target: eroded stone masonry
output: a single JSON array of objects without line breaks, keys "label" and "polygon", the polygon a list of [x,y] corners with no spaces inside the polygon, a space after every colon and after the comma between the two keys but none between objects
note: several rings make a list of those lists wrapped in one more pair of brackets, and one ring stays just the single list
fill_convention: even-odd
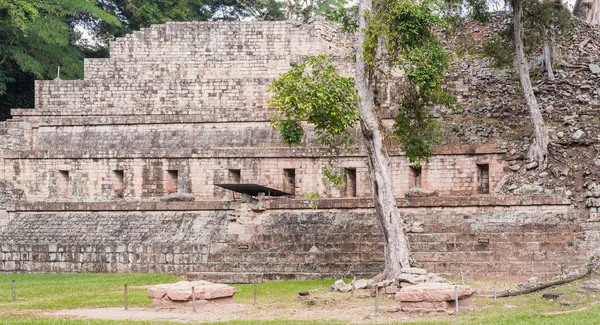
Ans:
[{"label": "eroded stone masonry", "polygon": [[[361,146],[339,158],[347,180],[342,188],[329,187],[322,179],[323,160],[313,134],[308,132],[303,147],[286,147],[269,123],[271,112],[266,102],[271,81],[306,55],[332,54],[344,74],[352,75],[353,37],[337,33],[335,26],[320,22],[308,25],[286,22],[212,22],[204,23],[170,23],[141,30],[112,42],[109,59],[85,59],[85,80],[36,81],[36,109],[13,109],[13,119],[2,123],[0,142],[0,175],[2,179],[0,271],[113,272],[198,272],[199,277],[232,281],[253,281],[259,279],[312,278],[336,275],[374,275],[383,268],[382,232],[373,214],[367,166]],[[599,237],[598,223],[571,207],[570,201],[552,196],[503,196],[495,193],[508,169],[504,152],[494,144],[440,146],[430,161],[417,168],[397,151],[392,151],[394,190],[407,221],[407,231],[417,265],[447,275],[483,278],[506,277],[549,277],[570,266],[580,264]],[[256,184],[291,194],[283,197],[241,195],[214,184]],[[381,114],[389,124],[398,76],[380,91]],[[415,187],[437,191],[438,196],[405,198],[406,190]],[[469,91],[468,83],[460,82],[462,92]]]}]

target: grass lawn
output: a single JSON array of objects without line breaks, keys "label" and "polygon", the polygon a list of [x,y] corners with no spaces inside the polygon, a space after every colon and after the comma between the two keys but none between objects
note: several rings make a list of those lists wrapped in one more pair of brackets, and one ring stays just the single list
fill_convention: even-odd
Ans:
[{"label": "grass lawn", "polygon": [[[146,289],[134,287],[162,283],[176,282],[184,278],[162,274],[80,274],[76,273],[68,274],[45,273],[33,274],[14,274],[0,273],[0,311],[7,310],[59,309],[93,307],[105,307],[122,306],[124,295],[123,291],[125,282],[130,288],[128,301],[130,306],[150,306],[151,302],[147,297]],[[11,292],[12,280],[15,280],[16,301],[13,301]]]},{"label": "grass lawn", "polygon": [[[161,283],[175,282],[183,279],[176,276],[160,274],[16,274],[0,273],[0,324],[175,324],[164,321],[139,322],[80,319],[60,319],[48,317],[42,317],[42,313],[54,310],[65,309],[104,307],[123,307],[123,283],[129,284],[129,307],[150,307],[151,301],[146,295],[146,288],[138,287]],[[552,289],[556,292],[562,293],[563,297],[555,301],[551,301],[541,298],[542,292],[516,297],[499,299],[496,305],[491,298],[478,297],[475,301],[480,310],[462,312],[460,316],[431,316],[408,318],[417,322],[396,322],[395,324],[583,324],[600,324],[600,293],[588,293],[579,289],[579,282]],[[342,313],[346,306],[370,309],[374,309],[374,299],[351,298],[349,294],[332,293],[327,290],[334,281],[333,280],[291,281],[258,284],[258,304],[252,310],[263,308],[283,310],[282,316],[289,311],[310,311],[318,308]],[[263,320],[249,320],[216,323],[212,324],[259,325],[343,324],[338,322]],[[320,304],[309,306],[295,299],[299,291],[310,291],[312,296],[318,296],[335,302],[329,306]],[[236,302],[250,305],[253,300],[253,285],[237,285]],[[393,300],[380,299],[380,309],[385,310],[399,305]],[[476,282],[471,285],[482,291],[489,292],[492,283]],[[16,280],[16,301],[11,300],[11,280]],[[570,305],[564,306],[559,303],[569,301]]]}]

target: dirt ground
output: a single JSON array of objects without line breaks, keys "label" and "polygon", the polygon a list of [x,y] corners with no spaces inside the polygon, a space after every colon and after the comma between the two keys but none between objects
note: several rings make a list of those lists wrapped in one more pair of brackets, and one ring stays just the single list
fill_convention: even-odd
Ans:
[{"label": "dirt ground", "polygon": [[[62,310],[44,313],[44,317],[91,319],[120,320],[160,321],[201,322],[220,322],[238,320],[284,320],[338,321],[346,323],[385,323],[397,321],[415,320],[415,315],[406,314],[398,310],[399,304],[391,304],[380,308],[378,313],[375,313],[375,307],[361,306],[352,306],[340,302],[335,304],[321,305],[311,307],[299,304],[296,309],[291,307],[285,308],[277,304],[255,306],[246,304],[231,304],[211,305],[199,307],[195,313],[191,310],[158,310],[151,308],[131,308],[125,311],[123,307],[115,308],[106,308]],[[449,316],[439,314],[435,319],[442,319]],[[425,316],[430,319],[433,316]]]}]

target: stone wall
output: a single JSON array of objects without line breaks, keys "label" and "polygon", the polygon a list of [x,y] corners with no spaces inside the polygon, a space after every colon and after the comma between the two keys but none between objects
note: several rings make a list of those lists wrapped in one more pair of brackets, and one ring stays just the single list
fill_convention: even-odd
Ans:
[{"label": "stone wall", "polygon": [[[178,171],[177,192],[188,193],[202,200],[227,199],[231,194],[213,184],[228,183],[230,170],[240,170],[241,183],[259,184],[277,189],[285,188],[284,169],[295,169],[295,183],[294,192],[297,197],[316,192],[322,197],[338,197],[353,196],[345,192],[345,188],[328,186],[323,179],[322,168],[326,163],[319,151],[301,150],[273,150],[269,148],[243,151],[237,150],[196,149],[184,151],[185,139],[177,156],[171,151],[150,151],[137,155],[126,152],[124,148],[111,154],[109,149],[105,154],[63,150],[46,150],[11,153],[4,158],[5,165],[4,176],[24,191],[28,201],[114,201],[159,200],[169,194],[165,186],[169,169]],[[505,166],[500,153],[470,153],[469,148],[456,147],[445,154],[441,146],[440,153],[420,167],[420,188],[438,191],[440,195],[460,195],[481,194],[480,185],[482,181],[479,169],[481,165],[488,166],[489,193],[502,178]],[[340,158],[338,166],[355,170],[356,197],[371,197],[369,174],[362,152],[355,152]],[[401,198],[409,188],[417,186],[413,168],[403,156],[392,156],[392,173],[395,195]],[[122,182],[115,182],[114,175],[115,171],[122,173]],[[82,137],[86,141],[100,141],[101,137]],[[129,138],[141,142],[149,140],[141,136]],[[116,187],[125,189],[118,198],[115,193]],[[68,179],[63,181],[66,173]]]},{"label": "stone wall", "polygon": [[[303,200],[272,199],[260,202],[224,204],[220,202],[180,202],[139,205],[75,204],[70,206],[71,212],[62,212],[66,206],[54,203],[22,205],[8,208],[11,221],[1,236],[0,269],[6,271],[105,272],[171,272],[179,274],[194,272],[197,277],[243,282],[264,279],[297,279],[333,276],[374,275],[382,269],[383,247],[381,230],[372,210],[372,203],[367,199],[321,200],[317,210],[309,209],[309,203]],[[444,208],[431,206],[440,204],[429,198],[398,201],[406,222],[411,247],[418,265],[449,276],[482,279],[525,279],[531,276],[547,278],[566,268],[581,263],[589,246],[588,237],[598,237],[600,224],[579,219],[564,201],[550,198],[446,198],[453,203]],[[221,209],[198,211],[205,208]]]}]

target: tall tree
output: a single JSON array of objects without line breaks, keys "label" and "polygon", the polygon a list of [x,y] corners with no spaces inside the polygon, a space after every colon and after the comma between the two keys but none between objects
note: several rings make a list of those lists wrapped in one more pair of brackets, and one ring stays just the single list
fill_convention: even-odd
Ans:
[{"label": "tall tree", "polygon": [[512,24],[508,25],[499,34],[487,41],[484,47],[484,52],[494,60],[494,65],[499,68],[511,68],[516,67],[524,97],[532,123],[533,131],[532,142],[527,153],[528,160],[536,163],[540,171],[546,169],[548,161],[548,133],[532,87],[528,62],[527,58],[543,51],[543,62],[542,67],[545,71],[548,79],[553,79],[552,67],[553,63],[553,46],[556,40],[570,34],[574,26],[572,16],[568,10],[558,1],[518,0],[509,0],[512,9],[511,16]]},{"label": "tall tree", "polygon": [[[449,55],[434,35],[433,28],[440,20],[434,15],[435,9],[428,3],[416,3],[411,1],[379,0],[374,6],[372,0],[361,0],[360,4],[355,79],[351,82],[339,75],[331,64],[322,58],[309,58],[307,63],[293,65],[293,69],[276,80],[270,89],[276,94],[271,101],[276,110],[274,125],[280,129],[284,141],[289,144],[299,144],[304,133],[302,124],[303,120],[315,126],[319,141],[332,153],[351,144],[348,129],[359,123],[369,168],[372,194],[377,217],[382,227],[385,241],[385,267],[378,279],[395,278],[400,272],[401,268],[410,266],[410,252],[407,238],[404,233],[402,216],[399,212],[393,192],[389,152],[392,138],[399,140],[409,160],[417,163],[428,158],[432,152],[432,147],[439,139],[439,124],[433,122],[427,108],[433,105],[453,105],[453,100],[442,88],[443,76],[449,69]],[[406,86],[398,90],[404,94],[397,104],[399,113],[396,117],[392,133],[388,133],[377,113],[376,90],[389,74],[389,70],[400,67],[406,72]]]},{"label": "tall tree", "polygon": [[586,21],[588,23],[595,26],[599,26],[600,24],[600,0],[593,0],[592,4],[587,16]]},{"label": "tall tree", "polygon": [[583,18],[582,16],[583,2],[585,1],[581,0],[576,0],[574,4],[572,12],[574,16],[581,18]]},{"label": "tall tree", "polygon": [[382,125],[374,109],[374,68],[365,62],[364,51],[367,40],[366,30],[369,24],[369,14],[372,10],[372,0],[361,0],[359,4],[359,31],[356,58],[356,87],[359,98],[358,108],[360,119],[360,125],[367,154],[367,164],[369,168],[372,193],[377,217],[383,229],[385,244],[385,266],[381,278],[393,278],[399,275],[401,267],[410,267],[410,251],[407,238],[404,233],[403,220],[399,213],[393,190],[389,157],[382,132]]},{"label": "tall tree", "polygon": [[523,13],[523,0],[511,0],[511,6],[513,9],[512,17],[514,32],[514,42],[516,62],[523,93],[529,112],[533,128],[533,141],[529,148],[528,157],[530,160],[537,163],[540,170],[544,170],[547,166],[548,154],[548,132],[546,127],[538,104],[533,90],[529,74],[529,70],[524,48],[523,39],[523,25],[522,21]]}]

